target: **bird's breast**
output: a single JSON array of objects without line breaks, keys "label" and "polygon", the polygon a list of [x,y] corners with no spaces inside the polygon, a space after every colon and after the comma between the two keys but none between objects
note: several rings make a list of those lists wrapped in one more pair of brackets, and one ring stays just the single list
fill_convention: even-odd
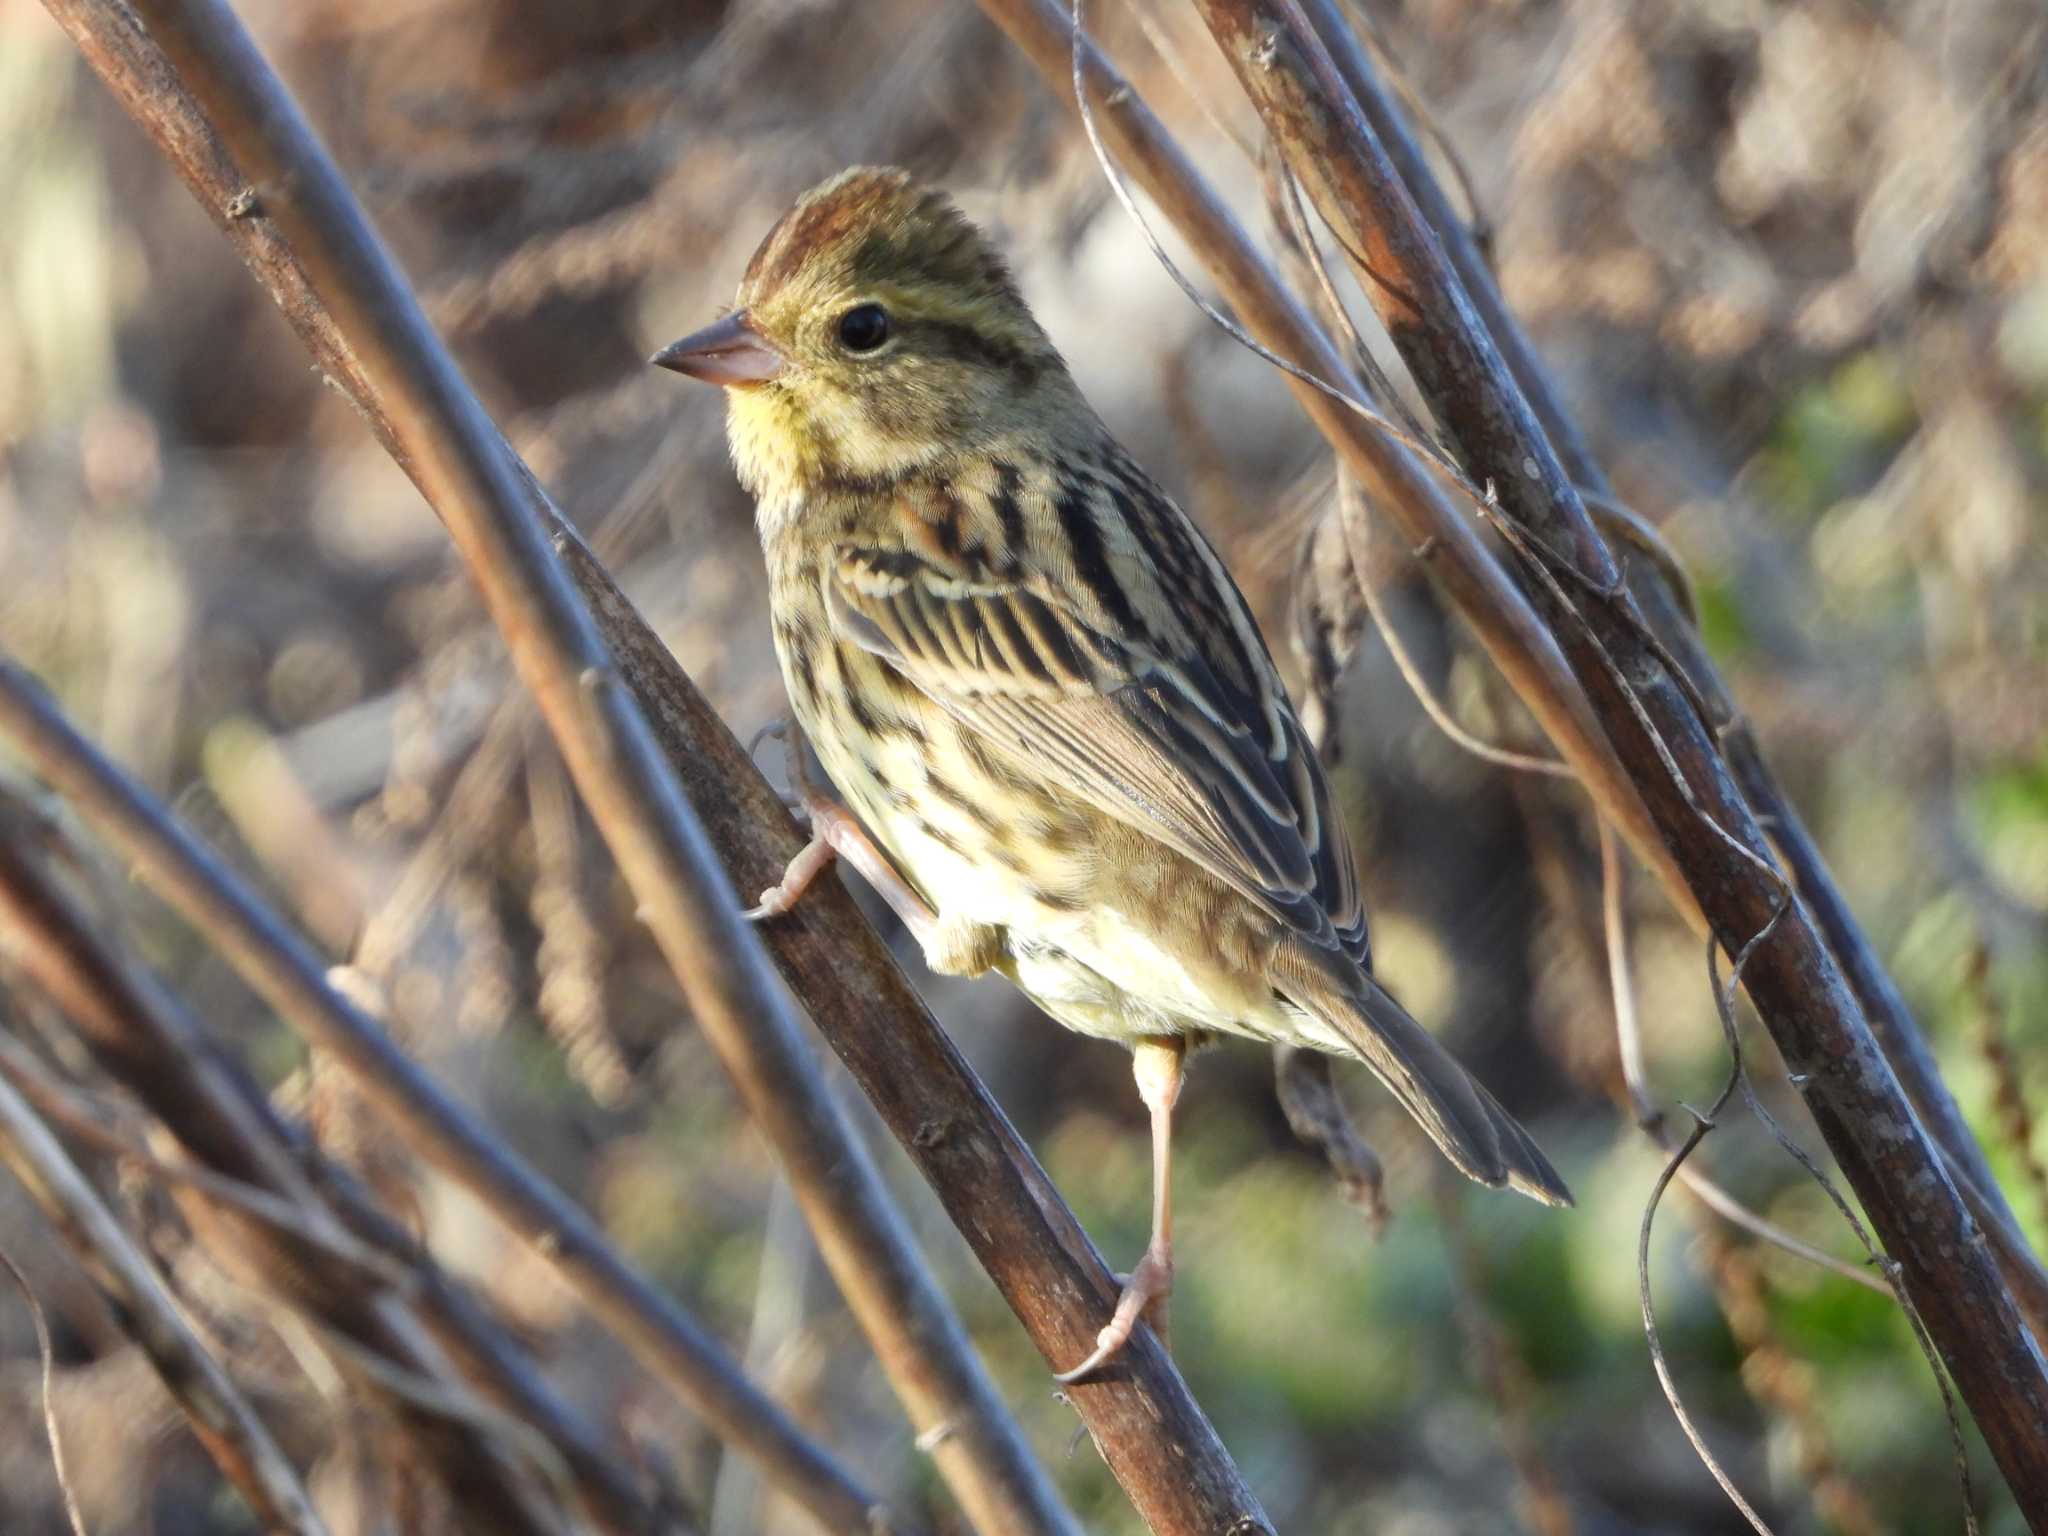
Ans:
[{"label": "bird's breast", "polygon": [[1019,922],[1046,900],[1059,904],[1085,875],[1080,838],[1058,826],[1041,793],[1030,805],[958,723],[887,663],[836,636],[825,613],[822,584],[807,583],[778,595],[775,605],[775,642],[793,711],[836,790],[934,910],[1005,928]]},{"label": "bird's breast", "polygon": [[823,576],[792,562],[774,586],[775,641],[794,713],[840,796],[935,912],[1004,930],[1018,983],[1072,1027],[1119,1038],[1191,1025],[1224,1029],[1262,1006],[1267,954],[1279,930],[1233,890],[1151,836],[1096,809],[1056,780],[996,753],[887,663],[836,635],[825,610]]}]

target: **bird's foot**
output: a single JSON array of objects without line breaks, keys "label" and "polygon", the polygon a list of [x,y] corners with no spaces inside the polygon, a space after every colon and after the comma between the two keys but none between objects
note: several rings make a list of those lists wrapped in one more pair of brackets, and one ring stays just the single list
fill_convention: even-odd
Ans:
[{"label": "bird's foot", "polygon": [[[944,928],[847,809],[805,780],[800,780],[800,814],[808,820],[812,837],[787,864],[781,881],[763,891],[756,905],[743,914],[752,922],[788,913],[834,858],[844,858],[896,911],[930,952],[933,939]],[[965,946],[965,936],[954,943]]]},{"label": "bird's foot", "polygon": [[1076,1367],[1056,1375],[1054,1379],[1064,1385],[1077,1383],[1092,1376],[1116,1358],[1128,1344],[1141,1317],[1148,1322],[1163,1348],[1168,1347],[1167,1304],[1172,1287],[1173,1267],[1170,1246],[1156,1239],[1124,1282],[1124,1288],[1110,1322],[1098,1334],[1096,1349]]},{"label": "bird's foot", "polygon": [[836,802],[806,785],[796,812],[810,825],[811,837],[786,866],[782,879],[761,893],[758,903],[743,914],[751,922],[788,913],[834,859],[841,856],[872,880],[874,868],[889,869],[886,862],[852,814]]},{"label": "bird's foot", "polygon": [[757,922],[789,912],[822,872],[836,857],[837,851],[829,835],[820,828],[813,817],[814,833],[787,865],[781,880],[761,892],[758,903],[741,914],[750,922]]}]

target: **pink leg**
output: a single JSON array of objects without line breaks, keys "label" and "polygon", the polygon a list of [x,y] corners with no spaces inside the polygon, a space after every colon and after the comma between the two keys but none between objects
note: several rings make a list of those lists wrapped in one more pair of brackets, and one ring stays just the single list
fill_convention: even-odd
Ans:
[{"label": "pink leg", "polygon": [[1187,1042],[1180,1036],[1143,1037],[1134,1048],[1133,1069],[1140,1095],[1150,1111],[1153,1159],[1153,1207],[1151,1236],[1144,1254],[1126,1282],[1111,1320],[1099,1333],[1096,1349],[1078,1365],[1054,1378],[1067,1385],[1085,1379],[1113,1360],[1128,1343],[1141,1316],[1147,1316],[1163,1347],[1167,1341],[1167,1301],[1171,1290],[1174,1268],[1171,1249],[1171,1116],[1182,1085]]},{"label": "pink leg", "polygon": [[758,921],[788,912],[835,857],[843,857],[890,905],[922,942],[935,926],[935,916],[916,892],[906,883],[846,809],[821,795],[811,799],[808,788],[804,805],[813,828],[810,840],[790,861],[780,882],[761,893],[758,904],[744,913],[749,920]]},{"label": "pink leg", "polygon": [[804,761],[801,734],[787,723],[781,729],[790,780],[813,832],[809,841],[790,861],[780,882],[761,893],[758,903],[743,914],[753,922],[789,912],[835,857],[843,857],[887,902],[923,944],[937,927],[934,913],[905,881],[848,810],[813,784]]},{"label": "pink leg", "polygon": [[756,922],[788,912],[835,857],[836,851],[829,837],[815,830],[812,836],[787,865],[779,883],[762,891],[757,904],[745,910],[742,915],[749,921]]}]

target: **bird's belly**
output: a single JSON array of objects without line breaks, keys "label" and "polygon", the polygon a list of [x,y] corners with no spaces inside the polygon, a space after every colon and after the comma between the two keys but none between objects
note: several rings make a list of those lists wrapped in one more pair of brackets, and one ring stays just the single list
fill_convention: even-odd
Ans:
[{"label": "bird's belly", "polygon": [[1084,921],[1042,921],[1031,929],[1012,928],[1010,943],[1016,983],[1056,1018],[1083,1033],[1127,1041],[1140,1036],[1198,1032],[1265,1035],[1263,1003],[1236,979],[1187,962],[1171,945],[1106,907],[1090,913]]},{"label": "bird's belly", "polygon": [[1217,894],[1214,884],[1169,849],[1074,802],[1048,798],[1047,785],[1006,780],[942,710],[910,693],[874,657],[833,644],[814,654],[807,668],[783,664],[794,710],[835,788],[902,873],[940,917],[1001,930],[1010,962],[1005,969],[1019,987],[1062,1023],[1083,1033],[1120,1040],[1195,1030],[1265,1035],[1272,1030],[1270,990],[1256,982],[1262,966],[1233,962],[1231,943],[1188,942],[1187,901]]},{"label": "bird's belly", "polygon": [[[1270,990],[1257,983],[1251,970],[1235,970],[1212,953],[1195,954],[1172,924],[1130,908],[1127,847],[1105,848],[1087,833],[1092,818],[1083,817],[1080,830],[1046,844],[1012,840],[975,845],[976,825],[950,821],[943,813],[888,805],[862,813],[904,873],[925,893],[940,916],[983,924],[1003,932],[1008,976],[1047,1013],[1080,1033],[1127,1042],[1146,1035],[1225,1032],[1266,1036],[1272,1031]],[[1154,857],[1178,860],[1155,844]]]}]

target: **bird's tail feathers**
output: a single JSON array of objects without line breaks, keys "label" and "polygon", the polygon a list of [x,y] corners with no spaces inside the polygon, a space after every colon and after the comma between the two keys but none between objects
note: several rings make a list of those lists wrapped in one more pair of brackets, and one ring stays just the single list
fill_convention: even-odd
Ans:
[{"label": "bird's tail feathers", "polygon": [[1566,1184],[1527,1131],[1467,1069],[1370,976],[1337,978],[1317,966],[1313,984],[1297,992],[1295,1002],[1337,1033],[1387,1087],[1459,1170],[1485,1186],[1511,1188],[1551,1206],[1574,1204]]}]

